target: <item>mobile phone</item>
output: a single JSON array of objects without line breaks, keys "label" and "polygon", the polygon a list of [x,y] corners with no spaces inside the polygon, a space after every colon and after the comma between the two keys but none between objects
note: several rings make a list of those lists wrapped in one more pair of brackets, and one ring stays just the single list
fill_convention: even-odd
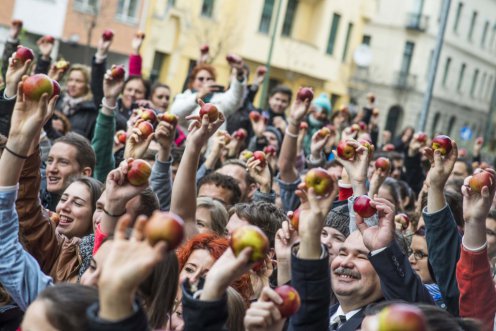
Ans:
[{"label": "mobile phone", "polygon": [[223,92],[225,91],[225,87],[222,85],[214,84],[209,86],[214,89],[214,92]]}]

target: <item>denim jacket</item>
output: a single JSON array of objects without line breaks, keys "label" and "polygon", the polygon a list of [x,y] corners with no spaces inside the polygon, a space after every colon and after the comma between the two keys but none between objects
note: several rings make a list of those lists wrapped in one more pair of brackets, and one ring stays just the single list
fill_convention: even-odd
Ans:
[{"label": "denim jacket", "polygon": [[19,232],[19,225],[17,212],[15,206],[16,197],[17,197],[18,186],[9,186],[7,187],[0,187],[0,281],[6,290],[22,310],[26,310],[30,303],[34,301],[40,292],[49,286],[53,285],[52,278],[44,274],[41,270],[37,261],[27,252],[24,249],[18,238]]}]

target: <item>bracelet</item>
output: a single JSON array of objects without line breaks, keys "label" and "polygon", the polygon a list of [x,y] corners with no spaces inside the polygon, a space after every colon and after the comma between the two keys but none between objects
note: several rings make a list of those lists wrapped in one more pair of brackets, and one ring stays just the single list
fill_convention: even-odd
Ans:
[{"label": "bracelet", "polygon": [[24,156],[19,154],[15,152],[10,149],[5,145],[4,148],[6,150],[14,156],[21,159],[25,160],[28,159],[28,156]]},{"label": "bracelet", "polygon": [[291,133],[288,129],[289,128],[286,128],[285,133],[287,136],[297,139],[298,137],[298,135],[296,134]]},{"label": "bracelet", "polygon": [[102,106],[108,109],[114,111],[112,110],[116,110],[118,106],[116,102],[116,105],[112,107],[107,104],[106,99],[104,96],[102,99]]},{"label": "bracelet", "polygon": [[126,210],[123,210],[125,211],[121,214],[117,215],[109,213],[105,208],[102,208],[103,212],[107,215],[111,217],[117,218],[123,216],[125,213],[126,215]]}]

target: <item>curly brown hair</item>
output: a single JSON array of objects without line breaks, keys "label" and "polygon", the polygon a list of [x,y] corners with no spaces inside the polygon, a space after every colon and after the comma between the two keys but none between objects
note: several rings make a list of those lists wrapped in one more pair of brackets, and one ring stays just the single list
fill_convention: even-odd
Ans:
[{"label": "curly brown hair", "polygon": [[205,70],[209,72],[215,82],[216,78],[216,72],[214,67],[208,64],[197,64],[192,70],[189,76],[188,87],[190,89],[192,89],[193,83],[195,81],[196,77],[200,71]]}]

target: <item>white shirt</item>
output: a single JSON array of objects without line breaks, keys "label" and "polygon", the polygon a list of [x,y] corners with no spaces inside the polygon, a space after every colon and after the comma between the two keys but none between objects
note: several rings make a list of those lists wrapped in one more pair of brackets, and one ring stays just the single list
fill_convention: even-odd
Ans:
[{"label": "white shirt", "polygon": [[355,310],[353,310],[345,314],[342,309],[341,306],[339,306],[335,313],[330,317],[330,321],[329,325],[332,325],[335,321],[335,320],[339,315],[343,315],[346,317],[346,321],[347,321],[352,318],[355,314],[359,312],[362,308],[359,308]]}]

